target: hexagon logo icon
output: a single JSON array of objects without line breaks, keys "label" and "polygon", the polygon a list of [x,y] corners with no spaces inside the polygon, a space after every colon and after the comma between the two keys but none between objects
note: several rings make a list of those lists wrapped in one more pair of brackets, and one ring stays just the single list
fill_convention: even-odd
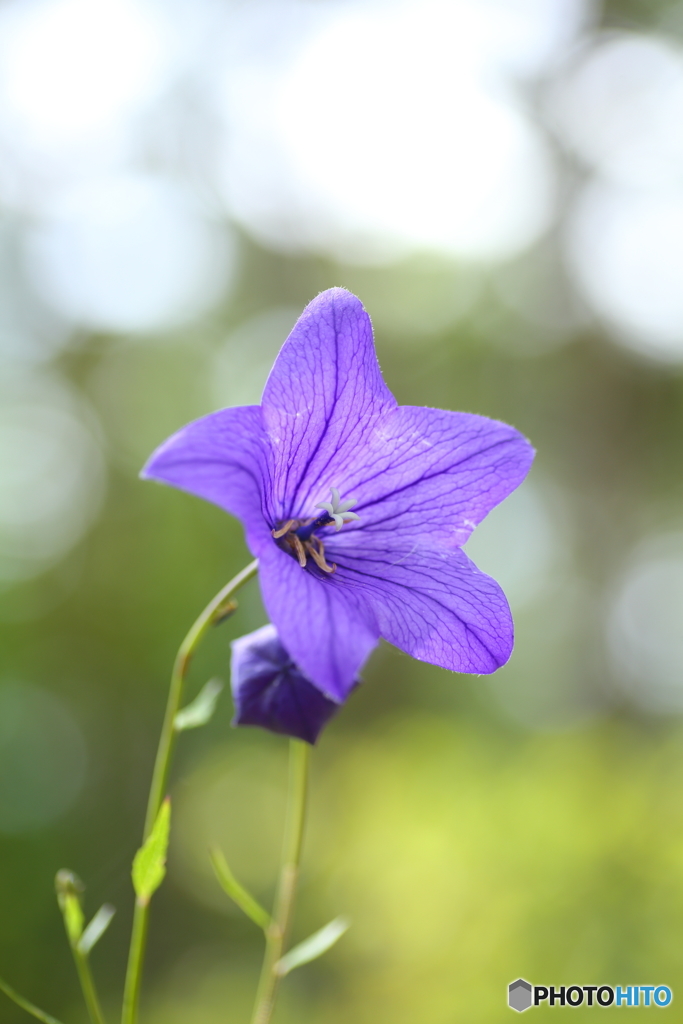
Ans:
[{"label": "hexagon logo icon", "polygon": [[509,1007],[521,1013],[532,1006],[532,985],[524,979],[520,978],[508,985],[508,1003]]}]

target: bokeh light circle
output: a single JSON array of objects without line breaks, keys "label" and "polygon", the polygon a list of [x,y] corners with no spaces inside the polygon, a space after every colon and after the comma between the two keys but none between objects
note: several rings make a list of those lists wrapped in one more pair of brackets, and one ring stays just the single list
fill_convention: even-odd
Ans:
[{"label": "bokeh light circle", "polygon": [[267,68],[244,57],[226,86],[227,142],[219,172],[221,188],[233,215],[264,243],[280,248],[318,250],[353,263],[389,262],[412,251],[429,250],[479,260],[503,259],[525,248],[544,231],[554,214],[555,167],[548,148],[517,97],[506,67],[519,39],[519,18],[501,19],[509,35],[497,33],[491,46],[483,29],[489,22],[473,4],[433,1],[426,6],[407,3],[333,7],[303,34],[300,44]]},{"label": "bokeh light circle", "polygon": [[604,176],[621,183],[635,185],[664,185],[678,182],[683,172],[683,133],[679,130],[683,119],[683,51],[671,41],[651,36],[621,33],[598,37],[559,79],[550,93],[548,109],[551,120],[565,142],[587,163]]},{"label": "bokeh light circle", "polygon": [[176,31],[163,6],[154,0],[11,0],[0,7],[0,195],[5,203],[30,212],[45,199],[45,194],[97,173],[101,174],[128,161],[135,148],[140,119],[164,93],[177,72],[181,54]]},{"label": "bokeh light circle", "polygon": [[29,274],[40,294],[63,315],[90,328],[123,332],[145,332],[169,328],[198,316],[217,301],[231,282],[235,260],[233,236],[203,215],[191,193],[162,176],[129,173],[80,184],[51,203],[27,234],[25,252]]},{"label": "bokeh light circle", "polygon": [[487,91],[466,63],[463,71],[454,32],[444,32],[445,25],[411,13],[407,18],[351,18],[331,27],[312,42],[282,87],[278,115],[287,153],[300,179],[345,223],[419,247],[441,249],[460,255],[487,258],[505,256],[522,248],[542,230],[551,209],[552,173],[542,143],[527,120],[505,96]]},{"label": "bokeh light circle", "polygon": [[568,226],[566,245],[569,269],[583,296],[612,329],[617,341],[636,351],[659,361],[683,361],[683,290],[681,272],[683,264],[683,188],[655,191],[618,187],[598,181],[587,186],[577,202]]},{"label": "bokeh light circle", "polygon": [[129,112],[158,91],[169,40],[165,35],[163,23],[150,4],[128,0],[30,0],[3,5],[0,22],[2,62],[0,72],[0,118],[13,121],[16,128],[31,137],[45,141],[66,141],[98,129],[103,123]]},{"label": "bokeh light circle", "polygon": [[638,553],[622,578],[609,613],[607,633],[608,649],[617,683],[633,702],[645,710],[663,713],[683,712],[683,562],[683,534],[658,538]]},{"label": "bokeh light circle", "polygon": [[16,375],[0,388],[0,583],[34,576],[63,556],[81,539],[100,509],[104,490],[105,471],[103,457],[96,429],[84,406],[58,378],[46,375],[27,376]]}]

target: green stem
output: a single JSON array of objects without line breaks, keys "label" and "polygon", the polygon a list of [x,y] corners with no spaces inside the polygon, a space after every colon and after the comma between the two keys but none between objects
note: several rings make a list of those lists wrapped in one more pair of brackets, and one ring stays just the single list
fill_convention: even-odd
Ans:
[{"label": "green stem", "polygon": [[0,978],[0,989],[13,1001],[20,1007],[44,1024],[61,1024],[58,1020],[40,1009],[20,995],[4,981]]},{"label": "green stem", "polygon": [[252,1024],[269,1024],[273,1012],[280,976],[276,967],[283,954],[290,927],[298,880],[307,800],[310,747],[303,741],[290,739],[289,777],[287,811],[283,851],[278,890],[276,896],[272,923],[266,934],[266,947],[252,1020]]},{"label": "green stem", "polygon": [[[192,656],[209,628],[214,624],[223,620],[236,607],[228,602],[233,593],[256,574],[259,562],[255,560],[237,575],[214,597],[197,619],[183,641],[177,653],[171,677],[168,699],[152,779],[143,834],[143,842],[147,839],[153,827],[165,793],[176,736],[175,717],[180,708],[185,680]],[[136,1024],[146,941],[149,907],[136,900],[123,1003],[122,1024]]]},{"label": "green stem", "polygon": [[84,998],[92,1024],[105,1024],[104,1016],[101,1008],[87,957],[76,947],[72,947],[75,962]]}]

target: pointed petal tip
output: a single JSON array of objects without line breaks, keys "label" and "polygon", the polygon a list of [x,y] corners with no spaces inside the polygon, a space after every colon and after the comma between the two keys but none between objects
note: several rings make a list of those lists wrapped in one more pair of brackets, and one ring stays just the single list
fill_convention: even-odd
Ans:
[{"label": "pointed petal tip", "polygon": [[153,450],[140,470],[138,474],[138,478],[144,480],[152,480],[163,483],[167,482],[163,473],[159,468],[160,462],[165,459],[169,450],[172,450],[177,438],[184,432],[193,426],[192,422],[167,438]]},{"label": "pointed petal tip", "polygon": [[138,474],[138,479],[143,480],[153,480],[158,482],[159,478],[153,473],[153,465],[155,461],[158,449],[156,449],[143,465]]},{"label": "pointed petal tip", "polygon": [[335,286],[319,293],[306,307],[304,312],[315,313],[321,310],[333,307],[339,310],[346,309],[365,315],[366,311],[361,301],[354,293],[343,287]]}]

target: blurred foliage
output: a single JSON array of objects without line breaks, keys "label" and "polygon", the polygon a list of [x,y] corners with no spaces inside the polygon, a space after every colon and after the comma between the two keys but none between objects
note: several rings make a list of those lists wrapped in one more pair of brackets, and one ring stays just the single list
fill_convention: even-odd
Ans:
[{"label": "blurred foliage", "polygon": [[[229,304],[189,330],[158,338],[89,337],[59,356],[56,367],[90,402],[102,426],[110,480],[102,514],[80,546],[42,575],[1,589],[2,676],[56,696],[85,741],[87,772],[70,807],[39,826],[0,830],[0,974],[29,998],[69,1023],[85,1020],[53,890],[54,872],[68,865],[85,881],[86,919],[105,901],[117,907],[116,917],[91,958],[111,1019],[122,984],[133,901],[130,879],[174,652],[189,625],[215,592],[250,559],[238,524],[212,505],[136,479],[138,468],[155,445],[183,423],[216,407],[216,369],[261,359],[235,331],[260,312],[301,309],[320,289],[341,284],[357,292],[374,318],[383,374],[400,402],[474,411],[511,422],[531,438],[539,452],[531,482],[546,493],[562,550],[536,593],[515,607],[519,641],[511,663],[492,680],[450,676],[382,646],[369,662],[365,683],[325,733],[313,760],[313,796],[296,942],[339,914],[350,915],[353,927],[327,956],[286,979],[277,1024],[399,1024],[503,1021],[507,983],[520,975],[538,983],[676,984],[683,964],[683,732],[679,717],[659,718],[635,711],[614,687],[604,653],[604,598],[632,545],[647,532],[681,527],[683,488],[683,381],[679,372],[640,363],[586,324],[565,334],[529,322],[502,299],[494,274],[414,259],[394,269],[347,267],[320,260],[273,255],[242,238],[242,278]],[[278,737],[231,729],[227,689],[210,724],[181,736],[173,778],[174,820],[166,882],[154,899],[143,1010],[148,1024],[238,1024],[249,1017],[263,937],[229,901],[214,880],[207,850],[215,842],[260,901],[271,898],[282,827],[286,742]],[[209,636],[192,667],[190,697],[213,675],[227,679],[229,640],[265,622],[255,583],[241,595],[239,613]],[[0,799],[9,784],[29,801],[36,785],[20,754],[5,757],[0,721]],[[649,23],[653,4],[612,0],[604,14],[609,24]],[[12,1024],[27,1018],[3,1001],[0,1020]],[[44,751],[37,739],[29,754],[39,776]]]}]

